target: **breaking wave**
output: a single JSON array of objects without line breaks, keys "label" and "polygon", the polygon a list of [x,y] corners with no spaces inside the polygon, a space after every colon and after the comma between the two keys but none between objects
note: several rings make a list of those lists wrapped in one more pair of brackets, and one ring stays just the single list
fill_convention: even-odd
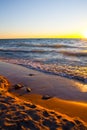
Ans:
[{"label": "breaking wave", "polygon": [[73,66],[67,65],[69,66],[65,65],[61,65],[60,63],[58,64],[43,64],[43,62],[39,61],[28,60],[20,59],[7,59],[9,58],[5,59],[7,58],[4,59],[0,58],[0,60],[6,62],[20,65],[25,66],[25,67],[33,69],[47,73],[60,76],[65,77],[72,79],[77,80],[84,83],[87,83],[87,67],[85,66],[79,67],[81,66]]},{"label": "breaking wave", "polygon": [[87,51],[74,52],[68,51],[60,51],[60,53],[61,53],[68,56],[75,56],[79,57],[83,56],[87,56]]}]

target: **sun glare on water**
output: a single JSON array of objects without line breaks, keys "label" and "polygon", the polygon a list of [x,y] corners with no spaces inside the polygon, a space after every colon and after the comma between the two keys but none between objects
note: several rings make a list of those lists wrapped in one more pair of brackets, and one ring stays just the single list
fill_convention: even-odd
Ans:
[{"label": "sun glare on water", "polygon": [[84,39],[85,37],[87,40],[87,31],[86,31],[82,34]]}]

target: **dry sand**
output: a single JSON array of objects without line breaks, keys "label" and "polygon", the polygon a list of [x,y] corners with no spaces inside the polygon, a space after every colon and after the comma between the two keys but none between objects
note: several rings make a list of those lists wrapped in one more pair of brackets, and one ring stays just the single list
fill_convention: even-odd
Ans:
[{"label": "dry sand", "polygon": [[73,118],[76,117],[78,117],[84,121],[87,122],[87,104],[83,103],[74,102],[65,100],[59,99],[55,97],[48,100],[42,100],[42,95],[32,94],[24,94],[26,95],[18,96],[18,97],[24,100],[30,101],[35,104],[37,104],[43,106],[43,107],[51,110],[56,110],[54,111],[59,112],[67,115]]},{"label": "dry sand", "polygon": [[[87,98],[86,92],[83,92],[80,87],[77,87],[81,84],[72,80],[68,80],[68,79],[50,75],[51,76],[35,71],[22,67],[16,65],[12,65],[7,63],[0,62],[0,73],[9,79],[10,83],[5,77],[0,76],[0,129],[7,130],[12,130],[10,129],[17,130],[15,129],[21,130],[19,129],[30,130],[46,130],[44,129],[51,130],[87,130],[87,114],[86,109],[87,111],[87,105],[86,100],[87,102]],[[25,87],[15,90],[13,86],[13,85],[17,83],[22,83]],[[42,100],[42,95],[44,95],[47,94],[53,97],[47,100]],[[26,87],[30,87],[32,91],[30,93],[26,91]],[[62,99],[74,100],[75,101],[70,101],[64,100]],[[86,103],[84,103],[80,102],[82,101]],[[57,98],[59,97],[63,99]]]}]

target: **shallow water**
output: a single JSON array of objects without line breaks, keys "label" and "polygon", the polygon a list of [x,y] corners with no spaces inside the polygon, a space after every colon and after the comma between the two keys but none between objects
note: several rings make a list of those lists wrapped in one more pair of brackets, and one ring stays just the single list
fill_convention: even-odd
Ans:
[{"label": "shallow water", "polygon": [[20,64],[27,67],[45,72],[58,75],[69,78],[75,79],[85,83],[87,83],[87,42],[86,40],[78,39],[6,39],[4,40],[0,40],[0,57],[1,61],[5,61],[11,63]]}]

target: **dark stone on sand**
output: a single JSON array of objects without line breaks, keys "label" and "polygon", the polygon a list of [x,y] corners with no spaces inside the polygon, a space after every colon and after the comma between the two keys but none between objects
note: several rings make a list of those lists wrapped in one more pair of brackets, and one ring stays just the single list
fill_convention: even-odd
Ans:
[{"label": "dark stone on sand", "polygon": [[27,87],[29,88],[26,88],[27,92],[31,92],[31,88]]},{"label": "dark stone on sand", "polygon": [[34,76],[34,74],[29,74],[29,76]]},{"label": "dark stone on sand", "polygon": [[52,98],[51,96],[47,95],[43,95],[42,98],[44,100],[46,100]]},{"label": "dark stone on sand", "polygon": [[20,84],[15,84],[14,87],[15,89],[19,89],[25,86],[22,85]]}]

